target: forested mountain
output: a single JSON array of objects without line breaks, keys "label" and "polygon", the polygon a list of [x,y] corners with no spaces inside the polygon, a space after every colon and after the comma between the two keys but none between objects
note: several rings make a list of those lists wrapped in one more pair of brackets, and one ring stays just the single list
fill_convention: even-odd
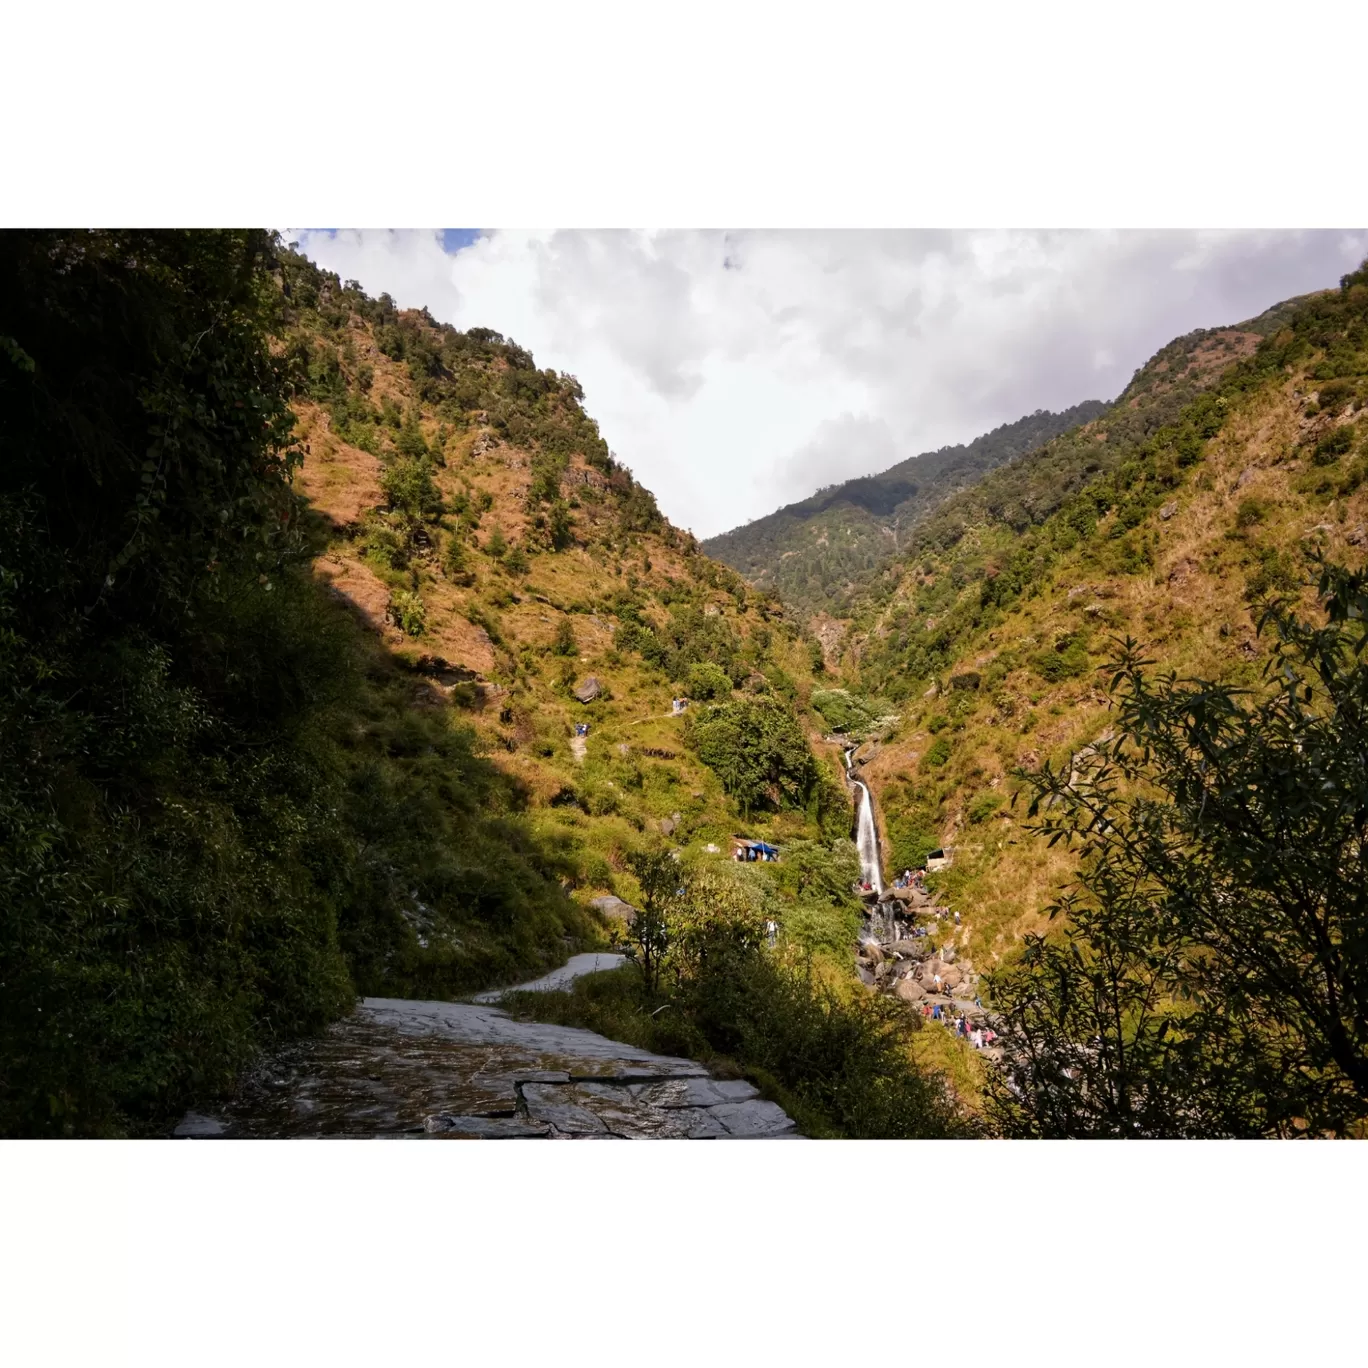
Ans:
[{"label": "forested mountain", "polygon": [[[0,891],[0,1134],[121,1133],[161,1124],[189,1101],[227,1086],[263,1046],[319,1029],[363,992],[440,998],[538,972],[607,934],[595,895],[641,896],[630,861],[657,847],[729,850],[732,831],[810,842],[842,868],[850,812],[833,764],[814,755],[804,712],[813,648],[774,600],[701,553],[606,448],[571,377],[537,369],[528,353],[490,329],[461,332],[341,282],[260,232],[74,232],[0,234],[0,516]],[[673,716],[671,697],[687,694],[693,709]],[[833,896],[850,917],[849,879]]]},{"label": "forested mountain", "polygon": [[[916,864],[932,846],[953,845],[954,866],[932,881],[964,913],[956,944],[980,966],[1006,967],[994,986],[996,1006],[1016,1014],[1015,1088],[1000,1095],[1006,1124],[1024,1134],[1346,1134],[1368,1111],[1362,935],[1368,774],[1361,576],[1368,551],[1368,283],[1361,270],[1336,290],[1289,302],[1243,328],[1172,345],[1187,366],[1148,367],[1108,416],[985,478],[921,524],[906,555],[854,616],[843,662],[852,701],[893,699],[901,714],[862,770],[880,800],[891,865]],[[1074,840],[1050,844],[1031,832],[1040,824]],[[1081,869],[1086,881],[1072,898],[1058,899]]]},{"label": "forested mountain", "polygon": [[1095,418],[1106,406],[1097,401],[1086,401],[1058,414],[1040,410],[962,445],[949,446],[901,462],[883,472],[833,485],[804,500],[702,543],[706,552],[737,570],[756,586],[771,590],[804,620],[819,610],[841,615],[871,575],[898,555],[911,528],[950,495],[975,483],[987,472],[1034,449],[1060,433]]},{"label": "forested mountain", "polygon": [[1233,362],[1279,326],[1296,300],[1275,306],[1257,318],[1231,327],[1197,330],[1166,345],[1140,369],[1114,404],[1089,401],[1057,414],[1042,411],[995,430],[972,443],[910,459],[877,476],[848,482],[704,543],[705,550],[742,572],[752,584],[772,590],[805,622],[817,611],[848,618],[863,601],[887,592],[901,578],[898,566],[924,546],[955,537],[959,528],[985,517],[1018,529],[1047,515],[1069,494],[1118,462],[1129,448],[1167,420]]},{"label": "forested mountain", "polygon": [[[583,412],[579,387],[491,329],[460,331],[322,271],[263,231],[0,233],[0,1064],[0,1135],[154,1134],[187,1105],[226,1091],[263,1050],[324,1029],[364,993],[444,999],[536,973],[617,931],[596,905],[608,894],[635,904],[638,968],[526,1006],[658,1051],[728,1061],[818,1135],[1354,1135],[1368,1114],[1367,840],[1368,836],[1368,274],[1241,325],[1179,338],[1143,368],[1115,405],[945,497],[900,534],[899,556],[858,583],[842,635],[818,645],[767,588],[752,587],[668,523]],[[862,926],[849,801],[831,728],[863,742],[856,761],[878,804],[885,869],[903,868],[948,844],[954,863],[930,878],[940,955],[977,968],[1004,1038],[1002,1069],[923,1020],[896,992],[893,961],[860,983],[850,955]],[[725,857],[740,832],[783,845],[777,865],[739,865]]]}]

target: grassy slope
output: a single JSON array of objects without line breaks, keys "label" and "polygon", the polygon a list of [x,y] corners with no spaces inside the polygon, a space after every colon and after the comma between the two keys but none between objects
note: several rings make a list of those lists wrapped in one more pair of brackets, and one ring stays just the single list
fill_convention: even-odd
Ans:
[{"label": "grassy slope", "polygon": [[[1216,383],[1220,430],[1197,445],[1191,465],[1176,464],[1165,441],[1139,458],[1133,483],[1084,535],[1060,537],[1049,556],[1037,549],[1040,575],[1005,608],[982,604],[987,567],[1002,563],[1025,538],[987,520],[968,527],[953,548],[927,552],[872,617],[864,640],[866,684],[888,686],[899,657],[878,647],[901,633],[935,632],[935,618],[960,620],[958,634],[939,658],[931,676],[902,678],[907,700],[898,732],[867,765],[897,849],[898,828],[922,826],[958,848],[957,864],[937,881],[964,918],[959,940],[981,967],[990,967],[1027,932],[1043,929],[1043,907],[1071,868],[1070,856],[1021,831],[1024,812],[1009,805],[1013,768],[1064,763],[1108,725],[1100,666],[1110,637],[1135,636],[1162,669],[1256,685],[1266,652],[1255,631],[1259,590],[1292,587],[1301,547],[1317,543],[1351,564],[1361,563],[1367,543],[1368,493],[1361,484],[1368,456],[1363,407],[1368,398],[1368,353],[1364,346],[1365,285],[1359,284],[1342,317],[1327,325],[1317,298],[1277,320],[1284,325],[1249,362],[1226,369]],[[1355,446],[1329,465],[1316,465],[1315,444],[1337,428],[1346,428]],[[1315,402],[1334,376],[1343,396],[1329,412]],[[1039,531],[1043,547],[1071,513],[1068,504]],[[948,741],[948,757],[940,767],[927,754],[938,739]],[[951,677],[979,675],[977,688],[945,689]],[[958,566],[963,587],[945,592]]]},{"label": "grassy slope", "polygon": [[[294,323],[315,345],[346,353],[341,370],[349,394],[358,395],[360,369],[371,368],[368,402],[414,414],[430,448],[441,453],[433,476],[449,508],[462,494],[473,507],[489,503],[473,532],[463,536],[466,572],[456,578],[443,571],[441,547],[462,525],[448,512],[429,528],[433,543],[399,571],[367,549],[367,525],[387,503],[381,489],[389,437],[378,456],[344,440],[334,428],[331,403],[304,398],[295,405],[307,454],[298,482],[317,514],[324,542],[315,565],[397,657],[416,669],[415,687],[441,706],[455,706],[476,732],[485,756],[526,794],[528,821],[538,840],[564,860],[562,877],[582,903],[601,893],[638,896],[624,857],[658,836],[660,820],[681,817],[671,843],[697,850],[711,842],[723,847],[740,822],[714,775],[690,752],[669,704],[684,688],[631,652],[613,648],[624,606],[633,605],[647,623],[664,623],[673,609],[689,605],[733,628],[755,670],[785,679],[806,728],[815,740],[821,725],[802,708],[811,691],[810,648],[769,595],[755,592],[664,521],[641,531],[625,528],[621,498],[582,453],[572,454],[560,484],[573,518],[573,543],[560,551],[534,550],[517,573],[489,551],[495,528],[509,546],[526,543],[533,518],[528,499],[537,445],[497,431],[490,408],[451,422],[420,396],[410,366],[380,350],[374,323],[353,311],[340,330],[303,308]],[[802,812],[752,816],[744,829],[779,840],[816,833]],[[414,636],[401,631],[387,612],[396,593],[417,592],[426,609],[426,628]],[[569,687],[592,673],[607,687],[604,696],[586,706],[572,696]],[[574,723],[591,724],[582,762],[571,752]],[[556,636],[566,622],[574,635],[573,655],[556,654]],[[438,336],[423,316],[409,312],[409,323]],[[433,666],[436,656],[457,672]]]}]

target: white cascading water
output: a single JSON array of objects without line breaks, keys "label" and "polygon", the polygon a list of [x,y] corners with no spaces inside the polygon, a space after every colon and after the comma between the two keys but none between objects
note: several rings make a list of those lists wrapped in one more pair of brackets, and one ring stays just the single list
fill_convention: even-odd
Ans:
[{"label": "white cascading water", "polygon": [[862,882],[869,883],[881,900],[884,892],[879,862],[877,832],[874,816],[872,798],[866,784],[851,773],[851,751],[846,751],[844,758],[848,775],[860,793],[857,827],[857,845],[860,861]]}]

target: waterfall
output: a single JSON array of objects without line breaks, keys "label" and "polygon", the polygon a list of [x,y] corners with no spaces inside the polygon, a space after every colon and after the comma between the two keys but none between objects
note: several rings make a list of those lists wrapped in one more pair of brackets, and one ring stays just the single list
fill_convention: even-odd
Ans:
[{"label": "waterfall", "polygon": [[862,882],[868,882],[881,900],[884,892],[880,867],[877,830],[874,814],[872,797],[866,782],[853,776],[851,766],[852,749],[844,753],[846,770],[851,782],[860,792],[857,825],[857,845],[860,861]]}]

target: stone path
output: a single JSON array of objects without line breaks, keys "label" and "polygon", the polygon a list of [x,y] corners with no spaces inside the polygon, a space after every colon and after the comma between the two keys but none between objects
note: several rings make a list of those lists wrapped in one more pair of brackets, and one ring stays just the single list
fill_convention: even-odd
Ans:
[{"label": "stone path", "polygon": [[575,955],[564,965],[542,977],[532,981],[502,989],[489,990],[476,995],[473,1000],[477,1003],[495,1003],[507,992],[525,991],[540,992],[565,990],[577,979],[588,974],[615,969],[626,963],[626,956],[618,953],[599,952]]},{"label": "stone path", "polygon": [[714,1079],[703,1066],[689,1060],[659,1056],[581,1029],[514,1020],[492,1005],[369,998],[319,1038],[285,1050],[252,1074],[233,1101],[213,1115],[189,1113],[174,1133],[185,1138],[391,1137],[502,1138],[797,1138],[797,1130],[785,1112],[744,1081]]}]

